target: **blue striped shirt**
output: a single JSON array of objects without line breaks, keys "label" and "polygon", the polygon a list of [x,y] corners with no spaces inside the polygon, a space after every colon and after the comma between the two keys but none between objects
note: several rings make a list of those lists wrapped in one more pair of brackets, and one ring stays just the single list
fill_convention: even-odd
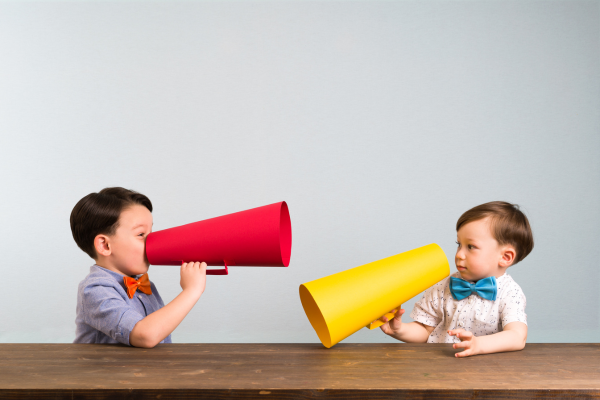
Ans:
[{"label": "blue striped shirt", "polygon": [[[122,275],[93,264],[89,273],[79,285],[76,313],[76,337],[73,343],[121,343],[129,346],[129,336],[136,323],[148,315],[165,306],[154,284],[151,283],[152,295],[147,295],[138,290],[132,299],[128,297]],[[161,343],[172,343],[170,334]]]}]

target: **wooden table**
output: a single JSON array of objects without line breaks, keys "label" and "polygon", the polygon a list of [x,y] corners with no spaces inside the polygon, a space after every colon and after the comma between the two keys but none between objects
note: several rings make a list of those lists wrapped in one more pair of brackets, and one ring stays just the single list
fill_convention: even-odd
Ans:
[{"label": "wooden table", "polygon": [[226,399],[230,398],[259,399],[368,399],[408,398],[480,399],[571,398],[600,399],[600,344],[528,344],[523,351],[455,359],[451,345],[441,344],[339,344],[328,350],[319,344],[181,344],[161,345],[149,350],[116,345],[74,344],[0,344],[0,399],[28,398],[81,399],[161,399],[187,398]]}]

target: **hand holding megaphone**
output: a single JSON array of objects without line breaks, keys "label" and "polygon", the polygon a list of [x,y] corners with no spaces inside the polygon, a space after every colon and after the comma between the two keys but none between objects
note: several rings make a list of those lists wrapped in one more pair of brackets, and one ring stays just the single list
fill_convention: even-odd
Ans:
[{"label": "hand holding megaphone", "polygon": [[393,336],[400,333],[402,325],[401,317],[405,313],[405,309],[402,309],[400,305],[399,307],[387,313],[383,316],[377,320],[372,322],[371,326],[381,323],[380,327],[383,332],[388,335]]},{"label": "hand holding megaphone", "polygon": [[190,290],[199,295],[200,295],[204,292],[206,284],[207,264],[204,262],[191,262],[187,263],[182,263],[180,270],[180,285],[183,290]]}]

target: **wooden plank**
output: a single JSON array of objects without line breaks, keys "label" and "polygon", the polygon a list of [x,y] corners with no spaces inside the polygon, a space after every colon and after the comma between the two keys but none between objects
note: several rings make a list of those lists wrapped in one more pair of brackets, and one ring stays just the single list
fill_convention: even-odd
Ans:
[{"label": "wooden plank", "polygon": [[342,344],[326,349],[319,344],[182,344],[160,345],[153,349],[137,349],[118,345],[46,344],[0,344],[0,398],[78,398],[101,399],[106,398],[141,399],[200,398],[320,398],[333,399],[372,398],[379,399],[396,398],[419,399],[424,397],[455,398],[593,398],[600,399],[600,344],[528,344],[523,351],[485,355],[460,359],[454,357],[455,350],[448,344]]},{"label": "wooden plank", "polygon": [[259,399],[263,400],[276,399],[288,400],[303,399],[349,400],[361,400],[368,399],[381,400],[396,399],[419,400],[428,399],[461,400],[469,399],[486,400],[577,399],[598,399],[598,393],[591,391],[557,390],[546,391],[536,390],[515,391],[511,390],[463,390],[459,391],[437,390],[381,390],[377,389],[367,390],[309,390],[305,389],[261,391],[253,390],[180,390],[174,389],[166,390],[142,389],[129,391],[117,390],[79,390],[67,391],[45,390],[0,391],[0,398],[7,400],[36,399],[77,400],[81,399],[90,400],[149,400],[204,399],[210,400],[233,399]]}]

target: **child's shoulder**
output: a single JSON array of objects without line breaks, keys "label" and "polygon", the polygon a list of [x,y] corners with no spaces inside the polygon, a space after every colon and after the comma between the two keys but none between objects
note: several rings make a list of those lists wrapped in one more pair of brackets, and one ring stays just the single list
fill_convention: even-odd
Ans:
[{"label": "child's shoulder", "polygon": [[510,294],[514,295],[518,294],[524,296],[524,292],[520,286],[508,273],[504,273],[501,277],[497,278],[498,293],[500,294],[500,297],[504,297],[506,295]]},{"label": "child's shoulder", "polygon": [[125,291],[119,283],[118,278],[115,273],[113,273],[97,265],[90,266],[90,271],[88,275],[79,283],[79,289],[80,295],[87,291],[96,287],[105,287],[114,288],[120,291]]},{"label": "child's shoulder", "polygon": [[449,290],[449,282],[451,277],[455,277],[459,273],[457,272],[456,272],[438,282],[429,288],[428,291],[433,295],[443,295],[446,290]]},{"label": "child's shoulder", "polygon": [[444,289],[449,288],[449,284],[452,277],[461,279],[460,272],[456,272],[451,274],[439,282],[435,285],[433,286],[443,291]]}]

